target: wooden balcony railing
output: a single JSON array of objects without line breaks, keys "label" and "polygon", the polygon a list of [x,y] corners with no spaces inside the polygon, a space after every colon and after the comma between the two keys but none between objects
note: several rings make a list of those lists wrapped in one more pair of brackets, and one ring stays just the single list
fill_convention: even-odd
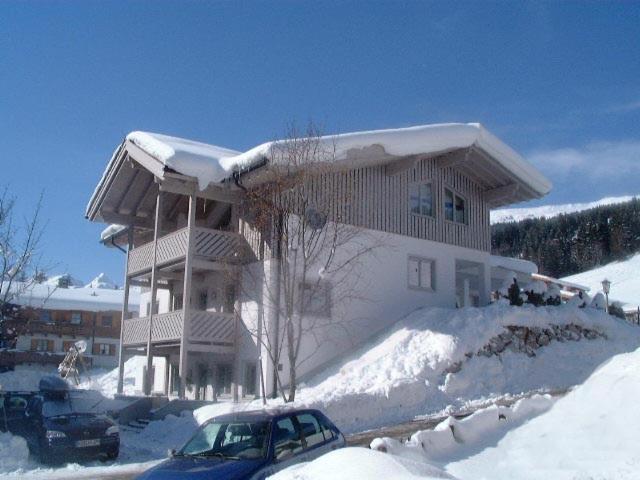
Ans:
[{"label": "wooden balcony railing", "polygon": [[[240,263],[244,249],[244,240],[242,236],[235,233],[197,227],[194,231],[194,256],[213,261],[226,261],[232,263]],[[187,252],[187,240],[188,232],[187,227],[158,238],[156,261],[157,266],[167,265],[184,259]],[[132,249],[129,254],[128,267],[128,275],[134,275],[151,270],[153,259],[153,241]]]},{"label": "wooden balcony railing", "polygon": [[[191,310],[190,335],[189,341],[199,343],[211,343],[225,345],[233,345],[234,339],[234,326],[235,318],[234,314],[212,312],[195,310]],[[160,343],[177,342],[181,340],[183,331],[184,314],[182,310],[154,315],[153,320],[152,343]],[[149,325],[149,317],[141,317],[124,320],[123,342],[125,346],[145,345],[148,339]]]}]

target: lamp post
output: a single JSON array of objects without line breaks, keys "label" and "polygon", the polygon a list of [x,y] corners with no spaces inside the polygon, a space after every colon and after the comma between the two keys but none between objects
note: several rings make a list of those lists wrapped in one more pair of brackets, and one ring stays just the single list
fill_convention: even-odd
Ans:
[{"label": "lamp post", "polygon": [[608,314],[609,310],[609,302],[608,297],[610,290],[611,282],[607,279],[605,278],[602,282],[603,292],[605,293],[606,301],[606,311]]}]

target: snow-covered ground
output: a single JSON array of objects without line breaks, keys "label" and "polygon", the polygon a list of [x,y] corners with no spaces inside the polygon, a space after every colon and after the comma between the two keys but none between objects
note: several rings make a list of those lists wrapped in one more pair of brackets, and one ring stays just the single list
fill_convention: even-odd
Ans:
[{"label": "snow-covered ground", "polygon": [[585,210],[602,206],[628,202],[639,196],[621,196],[619,197],[607,197],[596,201],[583,203],[575,203],[555,205],[548,205],[528,208],[526,207],[517,208],[499,209],[491,211],[491,224],[507,222],[516,222],[527,219],[540,218],[551,218],[560,215]]},{"label": "snow-covered ground", "polygon": [[[491,402],[503,397],[524,392],[542,392],[570,387],[582,383],[602,363],[619,353],[634,351],[640,344],[640,328],[591,308],[579,309],[568,305],[557,307],[514,307],[498,304],[481,309],[421,309],[403,319],[373,342],[360,348],[348,358],[310,379],[300,389],[294,407],[305,406],[322,409],[346,433],[392,424],[430,413],[455,412]],[[263,408],[260,401],[240,404],[220,403],[152,423],[140,433],[123,431],[121,455],[116,464],[102,468],[107,470],[131,468],[141,462],[158,461],[165,457],[167,449],[180,447],[200,423],[214,416],[233,410]],[[517,404],[510,411],[500,407],[492,407],[471,417],[483,427],[468,428],[470,420],[450,421],[446,428],[454,427],[471,446],[470,438],[500,438],[509,429],[549,407],[552,402],[546,395]],[[380,457],[381,453],[363,453],[359,452],[335,455],[321,461],[316,473],[322,471],[324,462],[343,462],[341,455],[365,455],[382,470],[396,472],[396,476],[383,475],[390,478],[444,478],[439,467],[414,465],[412,460]],[[75,472],[86,472],[86,468],[74,465],[59,469],[44,469],[31,461],[13,474],[21,478],[48,478],[63,471],[72,478]],[[114,395],[117,379],[116,371],[95,375],[84,386],[100,390],[106,399]],[[435,458],[454,458],[448,450],[456,446],[438,432],[431,442],[443,451],[442,457],[431,457],[431,462],[443,462]],[[135,357],[126,363],[125,380],[139,367],[140,359]],[[10,389],[12,374],[0,374],[0,384]],[[317,478],[313,471],[283,478]],[[282,408],[282,400],[270,400],[266,408]],[[478,446],[463,451],[468,455],[478,453]],[[507,417],[507,423],[495,420],[501,414]],[[352,478],[377,478],[366,475]],[[517,337],[524,332],[528,339]],[[100,469],[96,463],[91,468]]]},{"label": "snow-covered ground", "polygon": [[597,268],[563,278],[563,280],[581,284],[589,287],[591,294],[602,290],[602,280],[606,278],[611,282],[610,298],[623,303],[625,308],[635,308],[640,305],[640,267],[640,252],[624,260],[613,262]]}]

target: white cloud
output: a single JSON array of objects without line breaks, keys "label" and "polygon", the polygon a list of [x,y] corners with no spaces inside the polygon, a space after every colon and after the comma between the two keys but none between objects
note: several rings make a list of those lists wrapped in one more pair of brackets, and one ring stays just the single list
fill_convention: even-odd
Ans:
[{"label": "white cloud", "polygon": [[640,174],[640,141],[630,140],[617,142],[601,142],[591,143],[579,148],[565,148],[532,152],[527,158],[538,167],[549,177],[570,175],[583,176],[591,178],[610,178]]},{"label": "white cloud", "polygon": [[638,101],[633,101],[625,104],[617,105],[609,109],[609,113],[624,113],[636,111],[640,110],[640,100],[636,100]]}]

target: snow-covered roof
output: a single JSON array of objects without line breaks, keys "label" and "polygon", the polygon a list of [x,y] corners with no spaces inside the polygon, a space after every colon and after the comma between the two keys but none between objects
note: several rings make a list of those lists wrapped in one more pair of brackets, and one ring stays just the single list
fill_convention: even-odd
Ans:
[{"label": "snow-covered roof", "polygon": [[565,289],[574,289],[581,290],[586,292],[590,291],[590,287],[586,285],[577,283],[563,279],[559,279],[537,273],[531,274],[534,279],[549,283],[554,283]]},{"label": "snow-covered roof", "polygon": [[531,274],[539,272],[536,264],[527,260],[508,257],[494,255],[490,255],[490,264],[492,268],[502,268],[509,271]]},{"label": "snow-covered roof", "polygon": [[115,237],[120,233],[126,230],[128,227],[124,225],[116,224],[111,224],[101,232],[100,237],[100,241],[103,243],[109,242],[111,238]]},{"label": "snow-covered roof", "polygon": [[[476,147],[486,152],[503,167],[512,172],[541,196],[551,190],[551,182],[524,160],[521,156],[478,123],[460,124],[451,123],[418,126],[403,128],[356,132],[320,137],[320,149],[331,154],[324,156],[331,161],[340,162],[349,160],[354,167],[390,162],[391,157],[402,157],[421,154],[432,155],[465,148]],[[286,140],[267,142],[242,153],[220,147],[155,133],[137,131],[129,134],[126,138],[150,155],[177,172],[197,178],[201,190],[211,183],[218,183],[229,177],[232,172],[247,170],[265,161],[277,161],[279,148]],[[375,146],[381,147],[387,157],[356,154]]]},{"label": "snow-covered roof", "polygon": [[[86,287],[76,288],[57,288],[51,285],[43,283],[30,285],[22,292],[22,284],[14,284],[13,288],[18,292],[11,302],[17,304],[34,308],[42,308],[56,310],[78,310],[99,312],[100,311],[117,311],[122,310],[124,290]],[[130,310],[138,310],[140,290],[133,287],[130,292],[129,300]]]},{"label": "snow-covered roof", "polygon": [[241,154],[238,151],[172,136],[148,132],[135,131],[128,134],[126,138],[165,166],[180,173],[197,179],[201,190],[205,188],[211,183],[216,183],[228,178],[233,169],[233,162],[224,161],[224,159],[233,158]]},{"label": "snow-covered roof", "polygon": [[117,284],[112,280],[104,273],[100,273],[99,275],[95,277],[92,281],[85,286],[85,288],[94,289],[103,289],[114,290],[118,289]]}]

